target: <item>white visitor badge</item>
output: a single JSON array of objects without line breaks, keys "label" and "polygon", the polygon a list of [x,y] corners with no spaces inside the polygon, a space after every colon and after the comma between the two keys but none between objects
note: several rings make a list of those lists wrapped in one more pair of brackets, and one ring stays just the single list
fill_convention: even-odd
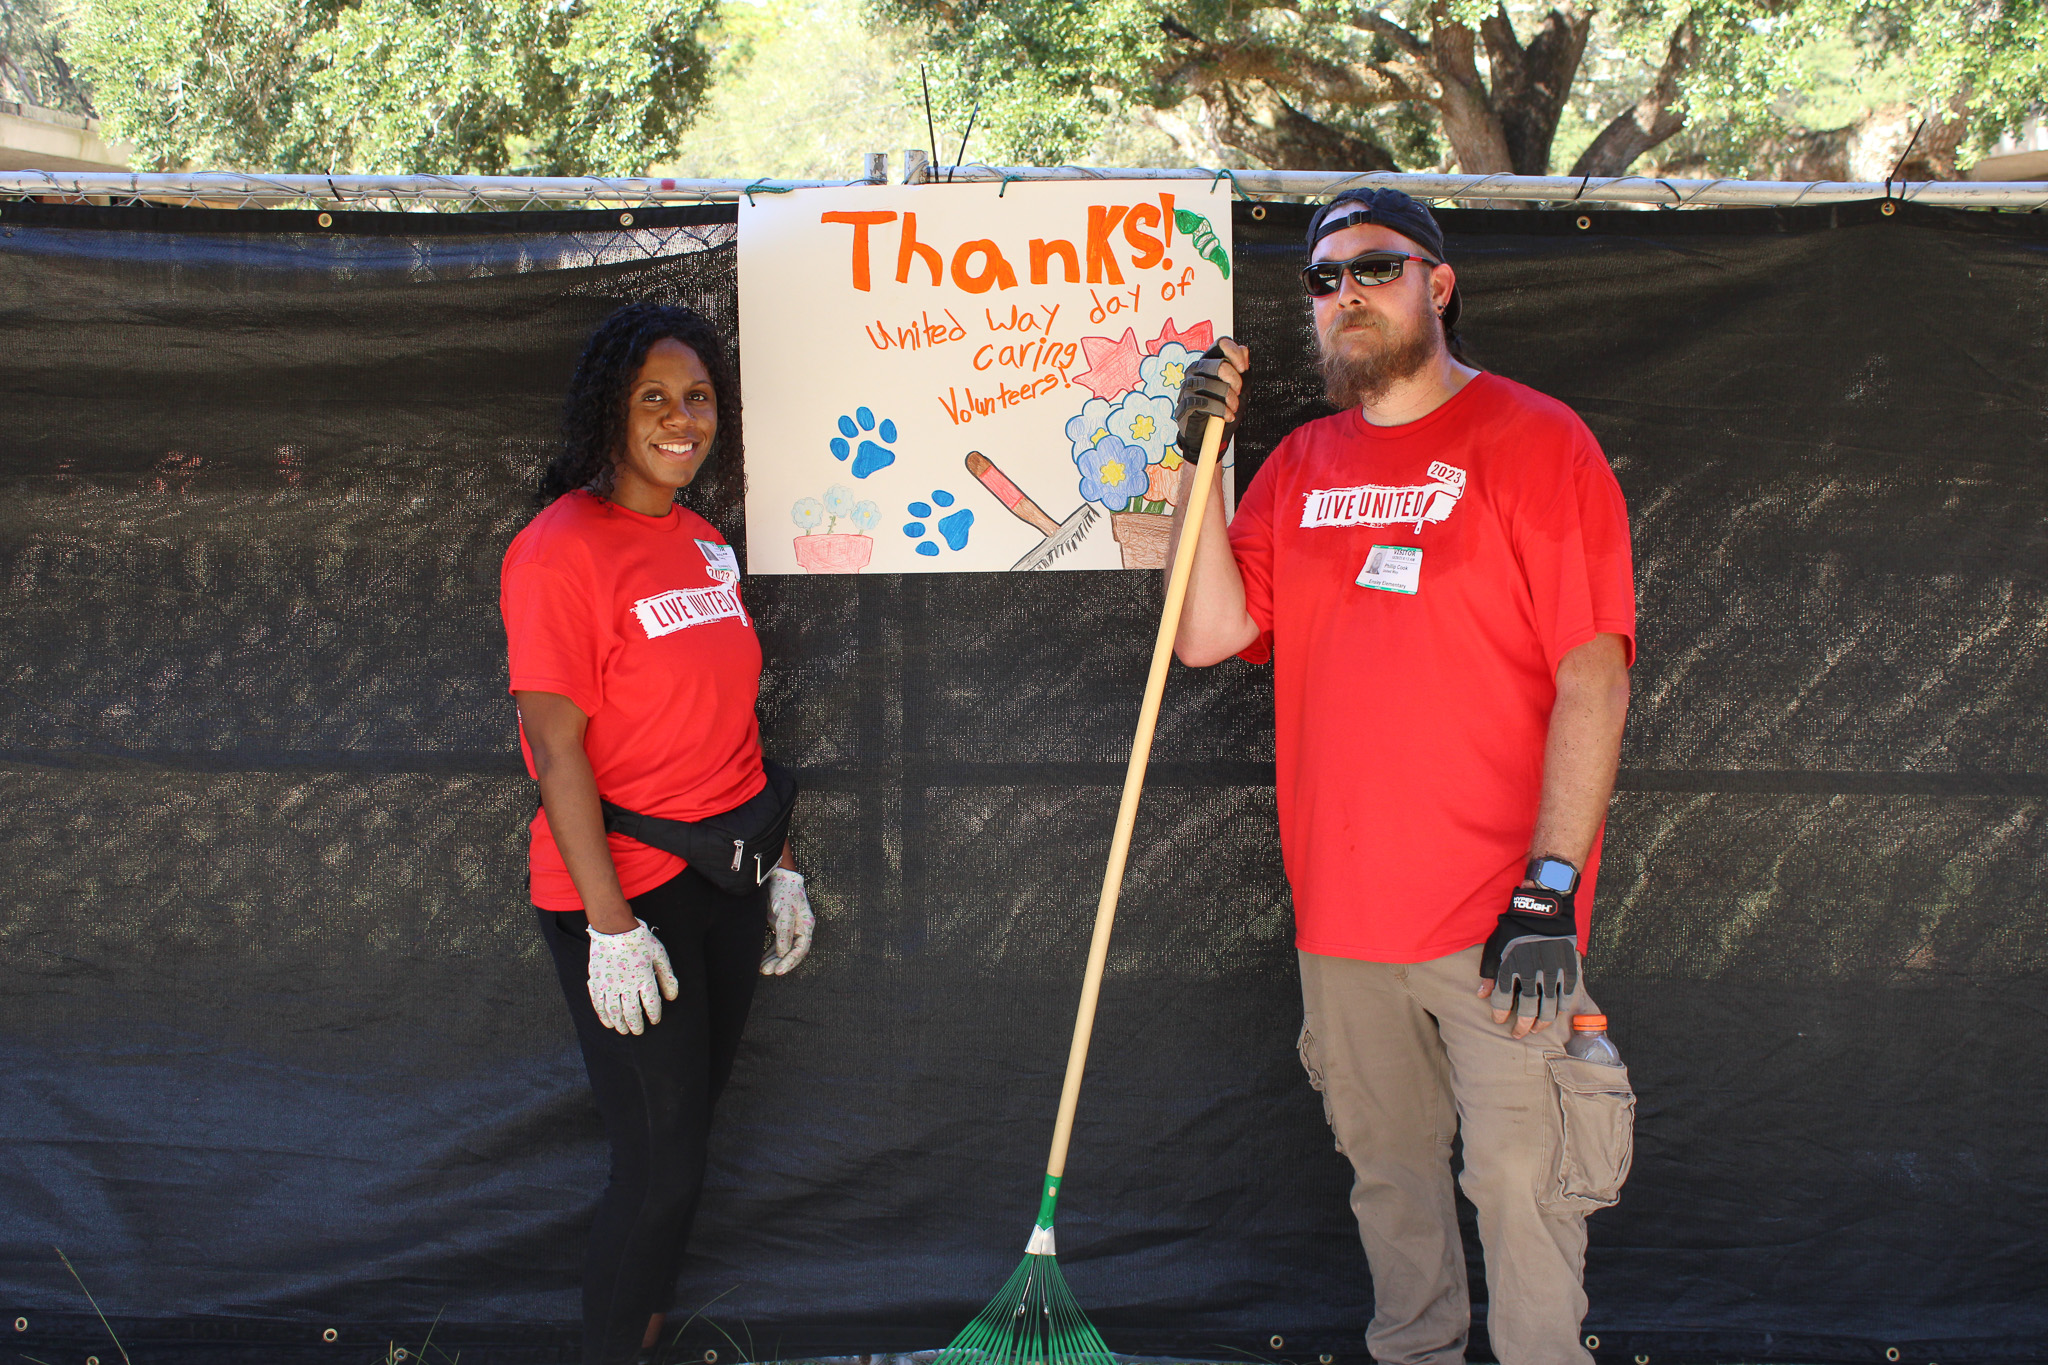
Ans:
[{"label": "white visitor badge", "polygon": [[712,577],[729,582],[735,582],[740,578],[736,553],[730,545],[700,539],[695,542],[705,557]]},{"label": "white visitor badge", "polygon": [[1356,581],[1358,585],[1370,588],[1413,595],[1418,591],[1423,552],[1421,548],[1410,546],[1374,545]]}]

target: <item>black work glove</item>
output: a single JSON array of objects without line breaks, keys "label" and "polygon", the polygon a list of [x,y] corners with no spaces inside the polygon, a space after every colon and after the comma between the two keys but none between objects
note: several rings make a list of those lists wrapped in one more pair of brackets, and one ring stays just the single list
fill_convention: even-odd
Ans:
[{"label": "black work glove", "polygon": [[[1482,978],[1493,978],[1495,991],[1488,1001],[1496,1011],[1514,1011],[1522,1018],[1548,1022],[1559,1017],[1563,1001],[1577,991],[1579,962],[1573,893],[1560,893],[1537,888],[1518,888],[1511,893],[1511,903],[1484,946],[1480,970]],[[1518,987],[1522,993],[1518,1008],[1512,999]]]},{"label": "black work glove", "polygon": [[1222,347],[1219,342],[1186,368],[1175,407],[1179,450],[1187,461],[1196,461],[1209,416],[1227,420],[1219,449],[1227,449],[1234,435],[1235,422],[1228,420],[1226,405],[1231,388],[1219,375],[1225,361]]}]

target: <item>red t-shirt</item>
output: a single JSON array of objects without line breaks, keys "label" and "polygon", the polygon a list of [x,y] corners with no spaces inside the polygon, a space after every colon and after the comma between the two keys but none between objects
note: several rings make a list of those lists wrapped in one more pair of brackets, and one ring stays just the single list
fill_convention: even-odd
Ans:
[{"label": "red t-shirt", "polygon": [[[1559,661],[1600,632],[1624,636],[1633,662],[1635,606],[1626,504],[1593,435],[1566,405],[1502,377],[1482,373],[1437,410],[1405,426],[1373,427],[1355,409],[1307,424],[1288,435],[1257,473],[1229,529],[1250,612],[1263,634],[1242,656],[1274,663],[1278,804],[1283,856],[1294,895],[1298,948],[1318,954],[1397,963],[1429,961],[1485,941],[1523,875],[1540,798],[1544,750]],[[1600,855],[1597,839],[1576,900],[1583,949]]]},{"label": "red t-shirt", "polygon": [[[507,634],[511,689],[566,695],[588,718],[584,742],[601,796],[633,811],[669,819],[694,820],[729,811],[766,785],[755,710],[763,653],[739,595],[737,557],[707,521],[680,506],[655,519],[582,491],[556,500],[521,531],[508,549],[501,574],[501,609]],[[583,910],[542,811],[531,821],[531,900],[547,910]],[[684,868],[682,859],[614,833],[608,841],[624,894],[629,898],[661,884]],[[534,763],[522,729],[521,744],[531,775]]]}]

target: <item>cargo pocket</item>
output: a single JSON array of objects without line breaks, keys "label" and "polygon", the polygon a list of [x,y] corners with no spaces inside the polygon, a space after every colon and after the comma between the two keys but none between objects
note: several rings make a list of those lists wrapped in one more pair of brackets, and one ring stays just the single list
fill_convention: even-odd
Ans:
[{"label": "cargo pocket", "polygon": [[1315,1041],[1305,1018],[1297,1043],[1298,1056],[1312,1087],[1321,1097],[1326,1124],[1331,1128],[1335,1150],[1341,1154],[1345,1151],[1340,1138],[1336,1138],[1334,1118],[1326,1082],[1315,1056]]},{"label": "cargo pocket", "polygon": [[1563,1122],[1556,1178],[1541,1202],[1546,1211],[1586,1213],[1615,1204],[1632,1163],[1635,1096],[1629,1084],[1626,1067],[1584,1061],[1559,1052],[1546,1054]]}]

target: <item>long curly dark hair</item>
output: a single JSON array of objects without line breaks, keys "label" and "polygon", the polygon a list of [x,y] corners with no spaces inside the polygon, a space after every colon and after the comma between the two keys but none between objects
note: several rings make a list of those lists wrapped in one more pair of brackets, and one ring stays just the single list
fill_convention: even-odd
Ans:
[{"label": "long curly dark hair", "polygon": [[606,491],[623,448],[630,388],[650,348],[661,339],[673,339],[689,347],[703,363],[711,379],[717,402],[717,433],[705,464],[720,450],[737,451],[741,446],[741,398],[736,373],[724,339],[708,320],[687,308],[640,302],[621,307],[602,322],[587,342],[570,384],[563,410],[563,447],[546,466],[536,497],[543,507],[567,493],[587,486]]}]

